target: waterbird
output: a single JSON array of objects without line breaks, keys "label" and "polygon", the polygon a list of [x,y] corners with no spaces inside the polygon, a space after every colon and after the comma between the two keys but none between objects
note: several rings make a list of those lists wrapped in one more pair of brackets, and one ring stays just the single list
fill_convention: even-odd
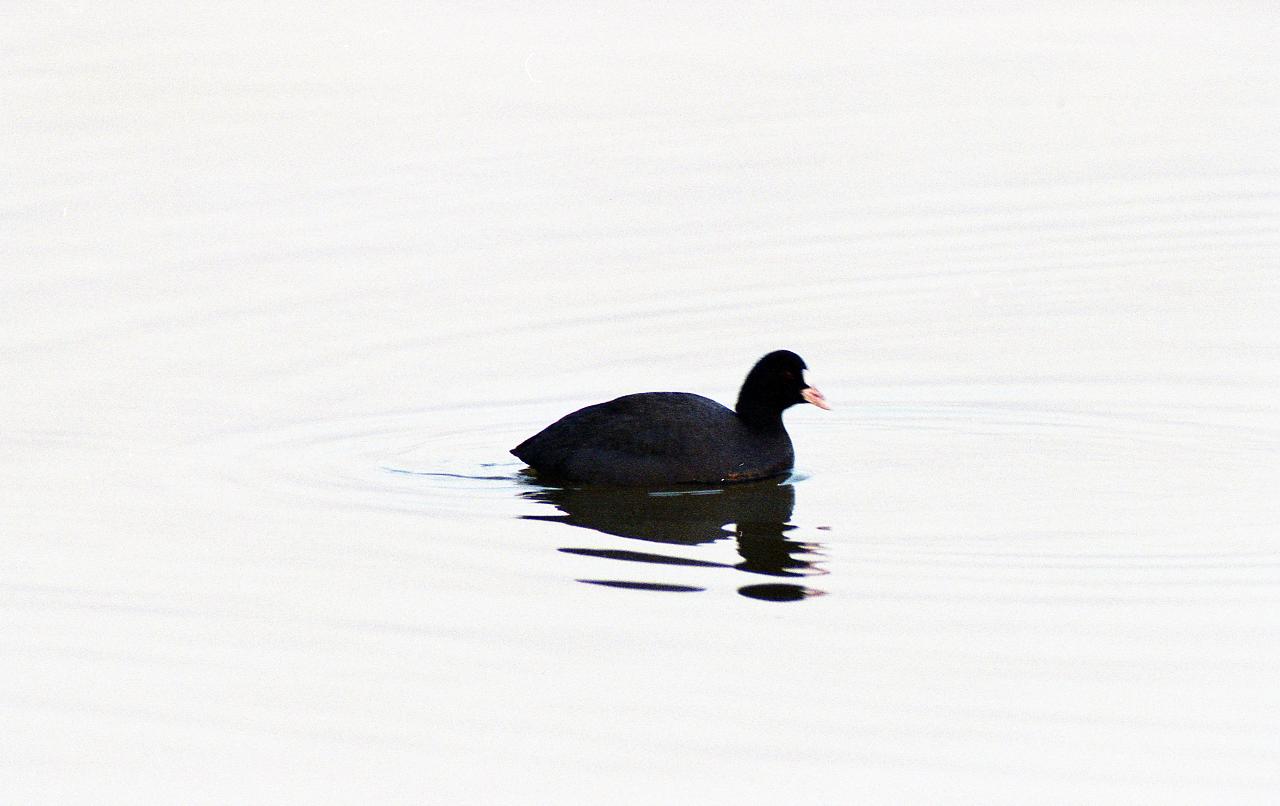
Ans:
[{"label": "waterbird", "polygon": [[733,410],[698,394],[679,392],[651,392],[631,394],[573,411],[510,450],[542,477],[571,482],[627,486],[655,486],[689,483],[715,484],[768,478],[789,471],[794,465],[794,448],[782,421],[783,410],[802,402],[830,410],[826,397],[806,379],[807,366],[800,356],[788,350],[778,350],[764,355],[747,374]]}]

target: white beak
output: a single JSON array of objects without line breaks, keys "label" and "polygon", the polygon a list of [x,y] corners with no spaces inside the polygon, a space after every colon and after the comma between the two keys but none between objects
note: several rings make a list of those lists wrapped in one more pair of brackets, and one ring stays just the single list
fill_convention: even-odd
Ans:
[{"label": "white beak", "polygon": [[806,371],[804,378],[806,386],[801,391],[801,396],[806,403],[812,404],[824,410],[830,410],[831,408],[824,395],[816,388],[809,384],[808,376]]}]

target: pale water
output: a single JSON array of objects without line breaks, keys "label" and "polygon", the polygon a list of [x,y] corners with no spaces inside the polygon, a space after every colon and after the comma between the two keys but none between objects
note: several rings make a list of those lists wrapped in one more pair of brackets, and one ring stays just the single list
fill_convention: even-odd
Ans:
[{"label": "pale water", "polygon": [[[1280,787],[1280,422],[1280,63],[1275,12],[1264,4],[1026,9],[1020,4],[875,8],[657,7],[229,4],[194,11],[161,4],[18,4],[0,31],[4,185],[0,190],[0,531],[0,798],[9,803],[740,802],[1273,802]],[[788,411],[799,466],[786,482],[652,495],[536,485],[506,449],[569,410],[631,391],[686,389],[730,403],[750,363],[776,347],[799,351],[836,409]]]}]

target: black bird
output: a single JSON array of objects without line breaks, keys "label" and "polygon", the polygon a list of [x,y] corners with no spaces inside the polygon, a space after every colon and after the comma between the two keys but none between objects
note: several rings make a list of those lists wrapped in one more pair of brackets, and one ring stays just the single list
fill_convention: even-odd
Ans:
[{"label": "black bird", "polygon": [[793,467],[794,451],[782,421],[783,410],[802,401],[829,410],[823,394],[806,382],[804,361],[792,351],[780,350],[764,355],[746,376],[734,411],[703,396],[689,393],[659,392],[632,394],[572,412],[515,447],[511,452],[544,476],[567,481],[630,486],[747,481],[777,475]]}]

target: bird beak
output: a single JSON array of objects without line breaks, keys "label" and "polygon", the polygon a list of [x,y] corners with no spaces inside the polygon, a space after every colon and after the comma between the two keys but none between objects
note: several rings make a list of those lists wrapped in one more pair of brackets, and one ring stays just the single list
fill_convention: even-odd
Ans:
[{"label": "bird beak", "polygon": [[[824,410],[830,410],[831,406],[827,402],[824,395],[816,388],[807,384],[801,391],[801,396],[806,403],[812,404]],[[808,384],[807,376],[804,383]]]},{"label": "bird beak", "polygon": [[801,390],[801,395],[805,402],[812,404],[824,410],[830,410],[831,407],[821,392],[817,389],[813,387],[807,387]]}]

